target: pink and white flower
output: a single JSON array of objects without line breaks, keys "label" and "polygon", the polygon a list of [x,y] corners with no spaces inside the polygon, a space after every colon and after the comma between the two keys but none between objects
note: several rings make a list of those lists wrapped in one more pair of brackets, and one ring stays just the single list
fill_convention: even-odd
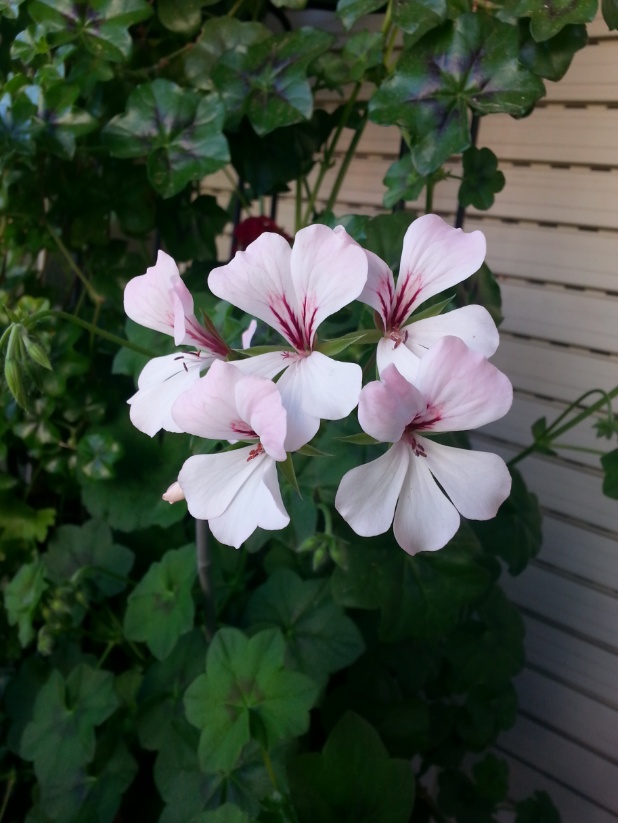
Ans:
[{"label": "pink and white flower", "polygon": [[[276,462],[286,460],[285,442],[287,415],[276,385],[270,380],[255,375],[245,375],[232,364],[216,360],[206,375],[198,380],[176,400],[172,408],[172,416],[179,429],[200,437],[233,442],[249,441],[250,445],[230,451],[189,457],[179,473],[178,484],[187,501],[189,512],[196,518],[208,521],[212,532],[220,542],[238,548],[258,526],[271,530],[281,529],[290,522],[284,507],[277,479]],[[174,489],[173,496],[178,499],[178,489]]]},{"label": "pink and white flower", "polygon": [[159,251],[155,266],[148,268],[146,274],[134,278],[127,284],[124,294],[125,313],[139,325],[173,336],[176,345],[193,346],[195,351],[182,351],[150,360],[139,375],[137,393],[129,399],[131,421],[141,431],[153,437],[161,429],[173,432],[181,432],[171,417],[171,406],[178,396],[189,388],[214,361],[227,357],[229,349],[214,331],[205,329],[195,317],[193,299],[184,283],[172,258],[163,251]]},{"label": "pink and white flower", "polygon": [[238,252],[229,264],[215,269],[209,275],[208,284],[213,293],[278,330],[290,345],[292,350],[272,352],[236,362],[234,366],[245,372],[272,378],[284,371],[276,384],[288,413],[286,451],[293,451],[311,439],[318,430],[321,418],[334,420],[344,418],[356,406],[362,385],[362,373],[358,364],[338,362],[315,350],[317,328],[324,319],[342,308],[360,295],[367,276],[367,259],[364,252],[341,227],[333,230],[321,225],[313,225],[298,232],[292,249],[284,237],[273,233],[264,233],[243,252]]},{"label": "pink and white flower", "polygon": [[414,221],[407,230],[404,240],[399,274],[396,286],[392,272],[385,262],[372,252],[366,251],[368,262],[367,282],[359,299],[372,307],[378,314],[385,333],[377,348],[377,364],[380,375],[389,364],[394,363],[401,374],[413,381],[418,359],[439,339],[448,335],[459,337],[471,349],[489,357],[495,352],[499,341],[497,329],[489,313],[481,306],[471,305],[437,316],[406,323],[412,312],[426,300],[465,279],[479,269],[485,257],[486,247],[484,235],[479,231],[468,233],[450,226],[437,215],[427,214]]},{"label": "pink and white flower", "polygon": [[470,350],[459,338],[448,336],[436,343],[418,363],[414,384],[405,379],[394,364],[386,366],[379,381],[372,382],[363,389],[359,403],[359,421],[363,430],[377,440],[395,444],[377,460],[351,470],[343,477],[336,496],[335,507],[358,535],[373,536],[386,532],[394,519],[394,535],[400,546],[410,554],[442,548],[457,531],[461,514],[469,519],[485,520],[493,517],[510,492],[511,478],[504,462],[498,455],[445,446],[427,438],[424,434],[465,430],[481,426],[503,416],[512,404],[512,387],[507,377],[490,364],[482,354]]}]

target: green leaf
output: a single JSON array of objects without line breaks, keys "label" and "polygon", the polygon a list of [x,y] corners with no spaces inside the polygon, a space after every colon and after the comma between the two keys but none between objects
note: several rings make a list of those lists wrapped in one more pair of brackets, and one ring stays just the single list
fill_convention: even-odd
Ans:
[{"label": "green leaf", "polygon": [[313,108],[313,97],[307,74],[310,63],[332,45],[333,37],[325,32],[305,27],[296,31],[272,37],[265,41],[251,45],[244,51],[229,51],[222,55],[212,73],[213,80],[223,100],[228,117],[226,125],[232,127],[238,124],[242,116],[246,114],[258,135],[265,135],[277,128],[310,119]]},{"label": "green leaf", "polygon": [[396,0],[393,4],[393,22],[413,38],[407,42],[412,42],[443,22],[447,18],[448,6],[446,0],[417,0],[411,3],[406,0]]},{"label": "green leaf", "polygon": [[37,610],[43,592],[49,587],[45,579],[45,568],[42,562],[38,559],[22,566],[15,576],[6,586],[4,590],[4,603],[7,613],[9,625],[17,625],[19,640],[22,647],[27,646],[34,638],[33,618]]},{"label": "green leaf", "polygon": [[375,445],[379,443],[375,438],[363,432],[351,435],[342,437],[338,439],[344,442],[352,443],[352,444],[368,446],[369,445]]},{"label": "green leaf", "polygon": [[460,823],[493,823],[493,816],[494,804],[486,798],[479,795],[473,782],[467,775],[454,769],[446,769],[439,776],[439,792],[437,802],[439,808],[451,819],[455,819]]},{"label": "green leaf", "polygon": [[314,704],[318,690],[312,680],[297,672],[290,672],[284,668],[285,644],[279,630],[267,630],[248,638],[236,629],[224,628],[217,632],[207,653],[206,674],[199,677],[189,688],[185,696],[185,704],[188,721],[201,730],[199,749],[200,764],[204,771],[229,770],[236,764],[244,748],[252,738],[268,749],[280,740],[302,735],[308,728],[309,710]]},{"label": "green leaf", "polygon": [[165,554],[160,562],[152,564],[144,577],[129,596],[123,626],[125,635],[129,640],[145,642],[152,653],[159,660],[165,659],[174,648],[180,636],[186,633],[193,627],[195,607],[191,592],[196,576],[195,548],[192,544],[182,548],[169,551]]},{"label": "green leaf", "polygon": [[272,36],[270,31],[261,23],[253,22],[242,22],[235,18],[225,17],[212,18],[204,27],[194,46],[184,60],[185,74],[190,85],[201,89],[212,90],[214,86],[211,75],[213,69],[222,55],[231,50],[242,50],[251,45],[262,41]]},{"label": "green leaf", "polygon": [[317,350],[328,356],[333,356],[340,353],[345,350],[350,346],[357,344],[375,344],[382,338],[382,332],[376,329],[369,330],[359,329],[358,331],[352,332],[335,339],[322,341],[317,345]]},{"label": "green leaf", "polygon": [[383,198],[383,204],[385,208],[392,208],[401,200],[415,200],[420,194],[427,182],[428,178],[418,173],[413,164],[411,155],[407,152],[403,157],[393,163],[389,168],[382,183],[388,188]]},{"label": "green leaf", "polygon": [[548,40],[538,43],[527,31],[520,49],[520,59],[523,64],[537,75],[552,81],[560,81],[571,64],[574,54],[585,46],[588,41],[585,25],[567,25],[556,35]]},{"label": "green leaf", "polygon": [[65,680],[58,670],[53,670],[44,686],[40,689],[34,705],[33,718],[24,730],[21,742],[21,755],[24,759],[34,761],[34,771],[40,782],[44,784],[61,781],[76,769],[87,764],[92,760],[95,750],[95,728],[106,720],[117,707],[118,702],[111,673],[79,664]]},{"label": "green leaf", "polygon": [[82,526],[64,525],[57,529],[53,536],[43,560],[49,579],[57,585],[73,579],[77,576],[86,578],[92,581],[101,594],[108,597],[118,593],[126,588],[126,580],[122,579],[130,572],[135,559],[132,551],[114,542],[111,530],[104,521],[90,520]]},{"label": "green leaf", "polygon": [[461,609],[480,598],[488,589],[493,580],[483,561],[480,545],[467,527],[462,527],[453,540],[438,553],[423,553],[411,558],[397,546],[392,538],[388,537],[366,539],[347,555],[347,569],[337,568],[332,577],[333,596],[336,601],[349,608],[381,609],[380,637],[389,643],[407,637],[437,638],[452,630],[459,618]]},{"label": "green leaf", "polygon": [[456,287],[458,306],[476,304],[486,307],[496,325],[500,325],[503,319],[501,310],[502,304],[500,287],[490,268],[484,262],[480,269],[465,281]]},{"label": "green leaf", "polygon": [[463,171],[464,177],[460,185],[458,196],[459,204],[464,208],[471,205],[478,209],[485,210],[490,209],[494,202],[494,194],[504,189],[505,181],[503,173],[497,169],[498,161],[494,153],[488,148],[479,149],[471,145],[463,154]]},{"label": "green leaf", "polygon": [[479,12],[471,14],[465,13],[433,30],[422,38],[403,54],[392,77],[383,83],[370,102],[369,115],[374,122],[386,125],[397,125],[410,134],[410,152],[413,164],[420,175],[432,174],[453,154],[465,150],[470,144],[468,120],[468,106],[480,114],[501,112],[517,115],[525,114],[544,92],[543,82],[518,62],[519,45],[517,31],[514,27]]},{"label": "green leaf", "polygon": [[368,220],[364,226],[364,239],[363,246],[377,254],[395,272],[399,266],[404,236],[415,216],[412,212],[397,212],[392,214],[379,215]]},{"label": "green leaf", "polygon": [[36,510],[8,491],[0,493],[0,538],[3,543],[20,542],[30,545],[36,542],[43,542],[46,538],[48,531],[54,523],[56,518],[56,510],[49,508]]},{"label": "green leaf", "polygon": [[410,317],[410,322],[415,322],[419,320],[440,315],[447,306],[452,303],[454,295],[449,295],[445,298],[432,303],[426,308],[420,310],[416,310]]},{"label": "green leaf", "polygon": [[281,473],[293,489],[300,495],[300,491],[292,457],[292,453],[287,453],[285,461],[279,461],[277,465]]},{"label": "green leaf", "polygon": [[614,30],[618,29],[618,0],[602,0],[602,13],[609,30]]},{"label": "green leaf", "polygon": [[517,17],[530,17],[530,30],[533,37],[537,42],[544,41],[556,35],[568,24],[581,24],[590,22],[594,19],[598,6],[598,0],[547,0],[540,4],[534,0],[509,0],[505,5],[507,12]]},{"label": "green leaf", "polygon": [[77,446],[77,467],[88,478],[94,480],[109,479],[115,476],[114,466],[123,455],[122,445],[116,440],[110,432],[90,432],[79,439]]},{"label": "green leaf", "polygon": [[213,95],[202,96],[165,79],[159,79],[137,87],[129,96],[126,113],[113,118],[103,130],[103,137],[114,157],[135,157],[148,156],[148,176],[155,190],[164,197],[170,197],[182,190],[191,180],[195,180],[217,171],[229,162],[229,152],[226,140],[222,133],[224,110],[218,98]]},{"label": "green leaf", "polygon": [[515,470],[511,470],[513,483],[510,496],[502,505],[494,519],[484,522],[474,521],[471,525],[486,551],[499,557],[507,563],[511,574],[519,574],[538,553],[541,546],[541,514],[536,496],[528,491],[520,474]]},{"label": "green leaf", "polygon": [[337,7],[337,15],[342,22],[345,28],[349,30],[359,19],[365,15],[376,11],[385,5],[384,0],[338,0]]},{"label": "green leaf", "polygon": [[203,195],[190,199],[184,194],[161,202],[158,211],[158,228],[161,233],[166,249],[176,262],[191,260],[192,261],[217,260],[216,240],[230,220],[228,213],[219,206],[214,196]]},{"label": "green leaf", "polygon": [[206,811],[192,818],[188,823],[251,823],[249,816],[240,808],[230,803],[226,803],[214,811]]},{"label": "green leaf", "polygon": [[618,448],[601,457],[601,464],[604,472],[603,487],[603,492],[606,496],[614,499],[618,499]]},{"label": "green leaf", "polygon": [[509,771],[507,762],[498,758],[492,754],[488,754],[480,761],[472,767],[472,772],[479,794],[494,803],[498,803],[506,798],[508,793],[509,785],[508,775]]},{"label": "green leaf", "polygon": [[0,0],[0,15],[1,15],[9,19],[16,19],[19,14],[19,7],[25,0]]},{"label": "green leaf", "polygon": [[159,19],[163,26],[173,32],[190,36],[199,28],[202,20],[201,13],[201,8],[202,4],[201,0],[166,0],[158,0],[157,7],[157,14]]},{"label": "green leaf", "polygon": [[249,603],[248,616],[252,630],[275,627],[280,629],[286,641],[286,663],[293,668],[308,675],[321,685],[325,684],[329,674],[350,665],[362,652],[364,648],[362,637],[352,620],[345,615],[343,609],[333,602],[328,579],[304,581],[290,570],[278,569],[269,577],[268,581],[254,592]]},{"label": "green leaf", "polygon": [[542,791],[535,791],[532,797],[516,803],[516,814],[515,823],[560,823],[560,815],[546,792]]},{"label": "green leaf", "polygon": [[408,823],[411,814],[414,800],[414,778],[409,763],[404,760],[389,759],[388,754],[376,731],[357,715],[349,712],[340,720],[331,733],[322,754],[303,754],[291,760],[288,771],[292,800],[300,823]]},{"label": "green leaf", "polygon": [[318,449],[310,444],[306,444],[298,449],[297,448],[297,453],[301,454],[305,456],[314,457],[331,457],[331,455]]}]

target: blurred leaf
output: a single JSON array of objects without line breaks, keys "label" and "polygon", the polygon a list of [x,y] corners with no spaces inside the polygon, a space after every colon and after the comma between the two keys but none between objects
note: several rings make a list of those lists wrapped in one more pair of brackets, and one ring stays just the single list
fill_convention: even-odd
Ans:
[{"label": "blurred leaf", "polygon": [[385,208],[392,208],[401,200],[416,200],[427,183],[428,178],[419,174],[414,167],[411,155],[407,153],[391,165],[385,175],[383,182],[388,189],[383,198],[383,204]]},{"label": "blurred leaf", "polygon": [[409,212],[397,212],[393,214],[379,215],[368,220],[364,227],[364,239],[363,246],[378,255],[393,271],[397,271],[399,267],[404,236],[414,218],[414,214]]},{"label": "blurred leaf", "polygon": [[459,16],[427,34],[402,55],[393,76],[384,83],[370,101],[369,116],[375,123],[398,126],[410,133],[410,152],[414,166],[421,175],[431,174],[453,154],[465,150],[470,144],[467,107],[480,114],[502,112],[517,115],[525,114],[545,91],[542,82],[518,62],[519,45],[517,29],[479,12]]},{"label": "blurred leaf", "polygon": [[494,819],[493,814],[495,804],[485,797],[479,795],[473,782],[467,775],[454,769],[447,769],[439,774],[439,791],[437,803],[441,811],[447,815],[449,819],[454,819],[461,823],[493,823]]},{"label": "blurred leaf", "polygon": [[284,667],[285,644],[279,630],[266,630],[248,638],[236,629],[222,628],[215,635],[207,654],[206,674],[198,677],[186,692],[185,704],[188,721],[201,730],[199,749],[200,764],[204,771],[229,770],[235,765],[243,749],[253,738],[268,750],[279,740],[301,735],[307,730],[309,719],[308,713],[317,696],[317,686],[303,674],[287,671]]},{"label": "blurred leaf", "polygon": [[485,210],[490,209],[494,202],[494,194],[502,190],[505,184],[505,179],[503,173],[497,169],[498,161],[494,153],[488,148],[479,149],[471,145],[463,154],[463,168],[464,178],[460,185],[458,196],[459,204],[464,208],[471,205],[478,209]]},{"label": "blurred leaf", "polygon": [[408,823],[414,802],[414,777],[409,763],[404,760],[389,759],[388,754],[376,731],[357,715],[349,712],[341,719],[328,738],[322,753],[303,754],[291,760],[288,770],[292,800],[300,823],[380,823]]},{"label": "blurred leaf", "polygon": [[480,761],[472,767],[472,772],[479,794],[494,803],[497,803],[506,798],[508,793],[509,785],[508,777],[509,773],[508,765],[506,761],[500,759],[492,754],[488,754]]},{"label": "blurred leaf", "polygon": [[65,680],[58,670],[53,670],[44,686],[39,691],[34,706],[33,718],[24,730],[21,742],[21,755],[24,759],[34,761],[34,771],[42,784],[62,781],[64,777],[92,760],[95,750],[95,728],[110,716],[118,704],[111,673],[79,664]]},{"label": "blurred leaf", "polygon": [[129,97],[125,114],[114,117],[104,128],[103,136],[113,156],[126,158],[148,156],[148,178],[161,197],[170,197],[182,190],[188,183],[212,173],[223,167],[230,160],[227,142],[222,133],[224,109],[215,95],[204,96],[183,88],[168,80],[158,79],[137,87]]},{"label": "blurred leaf", "polygon": [[129,596],[123,626],[125,635],[129,640],[145,642],[152,653],[159,660],[165,659],[174,648],[180,637],[193,627],[195,607],[191,591],[197,575],[195,555],[195,548],[192,544],[182,548],[168,551],[159,562],[152,564],[145,575]]},{"label": "blurred leaf", "polygon": [[49,579],[58,585],[73,579],[77,575],[89,578],[104,596],[112,596],[125,589],[127,584],[123,579],[130,571],[134,562],[134,553],[120,544],[114,543],[112,532],[104,521],[90,520],[82,526],[64,525],[58,528],[51,539],[47,553],[42,557]]},{"label": "blurred leaf", "polygon": [[251,823],[251,820],[245,812],[237,806],[230,803],[226,803],[216,810],[204,812],[192,818],[188,823]]},{"label": "blurred leaf", "polygon": [[381,8],[385,4],[384,0],[338,0],[337,5],[337,14],[346,29],[350,29],[359,19],[365,15],[376,11]]},{"label": "blurred leaf", "polygon": [[526,31],[525,38],[520,48],[520,59],[523,64],[537,75],[552,81],[560,81],[570,66],[575,53],[586,45],[588,41],[585,25],[567,25],[556,35],[548,40],[539,43]]},{"label": "blurred leaf", "polygon": [[598,8],[598,0],[578,0],[574,3],[570,0],[544,0],[543,4],[533,0],[507,0],[503,4],[507,17],[530,17],[530,32],[537,42],[548,40],[558,34],[566,25],[587,23],[593,20]]},{"label": "blurred leaf", "polygon": [[500,286],[488,265],[484,262],[480,269],[465,281],[456,286],[457,306],[476,304],[485,307],[497,326],[502,322],[502,302]]},{"label": "blurred leaf", "polygon": [[602,15],[609,30],[614,30],[618,29],[618,0],[602,0]]},{"label": "blurred leaf", "polygon": [[77,467],[88,478],[92,480],[106,480],[115,476],[115,465],[123,455],[122,445],[116,440],[110,432],[104,431],[100,432],[90,432],[79,439],[77,446]]},{"label": "blurred leaf", "polygon": [[163,26],[173,32],[190,36],[200,27],[201,21],[201,8],[202,4],[201,0],[158,0],[157,5],[157,15]]},{"label": "blurred leaf", "polygon": [[362,653],[364,646],[361,635],[352,620],[345,615],[342,608],[334,603],[330,594],[330,583],[329,579],[313,580],[303,580],[288,569],[279,569],[272,574],[266,583],[252,593],[247,614],[252,632],[273,627],[280,628],[286,642],[286,664],[312,678],[320,685],[324,685],[330,674],[348,666]]},{"label": "blurred leaf", "polygon": [[531,797],[517,803],[516,806],[516,812],[515,823],[560,823],[560,815],[546,792],[542,791],[535,791]]},{"label": "blurred leaf", "polygon": [[4,603],[7,613],[9,625],[18,625],[19,641],[23,648],[34,639],[35,634],[32,623],[43,592],[49,587],[45,579],[45,568],[39,559],[22,566],[16,575],[6,586],[4,590]]},{"label": "blurred leaf", "polygon": [[56,517],[56,510],[49,508],[36,510],[8,492],[1,492],[0,497],[0,538],[4,544],[15,541],[31,544],[35,542],[43,542],[46,538],[49,528],[54,524]]},{"label": "blurred leaf", "polygon": [[228,213],[219,206],[214,196],[200,195],[192,199],[186,198],[184,193],[176,197],[163,201],[159,204],[158,219],[158,228],[161,233],[166,250],[177,262],[186,261],[217,260],[217,251],[216,240],[230,220]]},{"label": "blurred leaf", "polygon": [[417,0],[413,4],[405,0],[396,0],[393,4],[393,22],[415,40],[446,20],[448,8],[447,0]]}]

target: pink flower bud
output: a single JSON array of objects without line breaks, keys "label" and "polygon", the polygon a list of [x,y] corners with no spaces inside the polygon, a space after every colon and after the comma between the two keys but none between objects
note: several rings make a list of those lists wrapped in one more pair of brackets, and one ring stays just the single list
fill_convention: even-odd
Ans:
[{"label": "pink flower bud", "polygon": [[178,481],[175,481],[167,490],[162,496],[162,499],[172,504],[180,501],[185,499],[184,493]]}]

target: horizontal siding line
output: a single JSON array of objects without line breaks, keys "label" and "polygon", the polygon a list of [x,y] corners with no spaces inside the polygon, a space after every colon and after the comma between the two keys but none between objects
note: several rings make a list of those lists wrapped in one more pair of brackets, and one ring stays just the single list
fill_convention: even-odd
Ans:
[{"label": "horizontal siding line", "polygon": [[525,667],[589,699],[612,710],[618,710],[618,701],[610,699],[576,683],[540,665],[527,661]]},{"label": "horizontal siding line", "polygon": [[588,742],[576,737],[570,733],[541,718],[526,710],[519,708],[518,714],[548,731],[566,740],[615,766],[618,766],[618,758],[615,757],[600,750]]},{"label": "horizontal siding line", "polygon": [[517,340],[525,340],[540,344],[548,348],[554,348],[563,350],[567,350],[573,353],[598,356],[609,361],[614,361],[618,365],[618,355],[613,352],[580,346],[531,335],[510,331],[500,330],[501,337]]},{"label": "horizontal siding line", "polygon": [[539,774],[548,779],[577,796],[591,805],[595,806],[600,810],[606,812],[612,816],[616,815],[615,810],[601,803],[596,799],[585,794],[576,788],[571,784],[563,781],[555,775],[530,763],[515,752],[509,749],[500,743],[494,743],[494,749],[518,762],[527,768]]},{"label": "horizontal siding line", "polygon": [[[521,399],[526,400],[540,401],[544,403],[549,403],[555,405],[558,414],[565,410],[569,403],[566,401],[551,396],[521,388],[514,387],[514,394]],[[575,414],[585,409],[585,405],[579,404],[573,408]],[[604,416],[602,412],[596,412],[591,416],[600,418]],[[506,336],[507,332],[501,332]]]},{"label": "horizontal siding line", "polygon": [[[580,585],[583,588],[589,589],[614,599],[618,598],[618,589],[606,585],[590,579],[549,562],[542,559],[533,558],[530,563],[531,565]],[[549,510],[542,510],[542,513],[549,514]],[[586,525],[580,522],[580,527],[586,528]],[[615,539],[618,535],[612,535]]]},{"label": "horizontal siding line", "polygon": [[537,287],[541,287],[550,291],[567,292],[590,296],[591,297],[607,297],[618,298],[618,290],[611,290],[588,286],[565,283],[553,280],[549,281],[537,278],[526,277],[518,275],[506,274],[501,272],[493,271],[494,275],[502,282],[509,282],[515,285],[531,285]]},{"label": "horizontal siding line", "polygon": [[491,212],[487,212],[477,211],[472,214],[468,213],[467,218],[480,222],[485,222],[489,224],[512,225],[517,225],[529,228],[548,228],[557,229],[565,227],[588,233],[602,233],[611,237],[618,236],[618,229],[611,227],[601,227],[582,224],[565,224],[548,221],[533,220],[528,218],[506,217],[502,217]]},{"label": "horizontal siding line", "polygon": [[591,524],[584,521],[571,515],[556,511],[548,507],[541,506],[541,510],[542,514],[569,525],[580,528],[604,538],[615,540],[618,538],[618,531],[606,529],[596,524]]},{"label": "horizontal siding line", "polygon": [[508,599],[515,604],[521,613],[538,622],[555,629],[566,635],[570,636],[610,654],[618,657],[618,647],[597,638],[587,633],[566,625],[558,620],[539,613],[528,607],[520,604],[511,592]]}]

